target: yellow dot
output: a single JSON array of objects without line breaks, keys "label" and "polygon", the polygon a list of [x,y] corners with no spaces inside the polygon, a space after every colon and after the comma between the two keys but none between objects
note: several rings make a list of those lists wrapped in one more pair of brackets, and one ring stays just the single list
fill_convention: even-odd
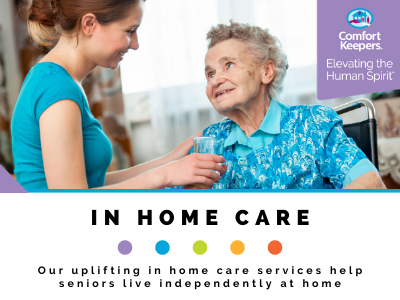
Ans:
[{"label": "yellow dot", "polygon": [[230,247],[232,253],[236,255],[239,255],[243,253],[245,249],[245,245],[244,244],[242,241],[237,240],[233,242],[232,243]]}]

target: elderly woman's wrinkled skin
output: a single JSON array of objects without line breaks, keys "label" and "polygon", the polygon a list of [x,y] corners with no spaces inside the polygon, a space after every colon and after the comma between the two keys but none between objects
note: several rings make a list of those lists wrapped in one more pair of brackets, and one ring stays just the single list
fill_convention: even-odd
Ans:
[{"label": "elderly woman's wrinkled skin", "polygon": [[[207,81],[206,94],[216,111],[226,116],[240,126],[248,137],[259,128],[268,110],[270,103],[267,91],[268,84],[273,80],[275,74],[273,62],[269,61],[260,66],[256,64],[253,55],[246,44],[240,41],[234,39],[230,39],[217,44],[209,49],[205,58],[205,74]],[[371,171],[355,179],[352,183],[345,187],[347,190],[352,188],[359,189],[386,188],[377,172]]]},{"label": "elderly woman's wrinkled skin", "polygon": [[274,64],[270,61],[260,66],[255,64],[252,54],[243,42],[232,39],[220,43],[211,48],[207,53],[205,59],[205,73],[207,80],[206,94],[214,107],[219,113],[226,116],[239,125],[248,137],[259,128],[269,107],[270,101],[267,92],[267,86],[273,80],[275,73],[274,68]]}]

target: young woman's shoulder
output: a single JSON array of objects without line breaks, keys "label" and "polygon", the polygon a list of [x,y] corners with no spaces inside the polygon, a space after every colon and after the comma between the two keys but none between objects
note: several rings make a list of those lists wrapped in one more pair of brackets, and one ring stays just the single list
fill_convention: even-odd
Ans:
[{"label": "young woman's shoulder", "polygon": [[42,113],[50,106],[61,100],[71,100],[77,103],[83,113],[85,99],[86,99],[82,89],[71,77],[63,67],[54,63],[46,62],[38,64],[30,70],[23,84],[17,105],[26,107],[26,111],[31,113],[36,121],[38,121]]}]

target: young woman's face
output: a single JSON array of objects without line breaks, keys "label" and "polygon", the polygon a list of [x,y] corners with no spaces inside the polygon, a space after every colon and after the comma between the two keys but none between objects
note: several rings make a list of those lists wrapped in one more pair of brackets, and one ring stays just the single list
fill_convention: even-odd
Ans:
[{"label": "young woman's face", "polygon": [[88,59],[93,60],[95,64],[102,67],[114,69],[118,68],[120,62],[129,49],[137,50],[139,47],[137,32],[137,30],[141,23],[144,10],[144,1],[140,0],[137,4],[130,8],[126,18],[121,20],[116,21],[106,25],[101,25],[97,23],[98,26],[93,33],[93,38],[90,44],[91,49],[87,49]]}]

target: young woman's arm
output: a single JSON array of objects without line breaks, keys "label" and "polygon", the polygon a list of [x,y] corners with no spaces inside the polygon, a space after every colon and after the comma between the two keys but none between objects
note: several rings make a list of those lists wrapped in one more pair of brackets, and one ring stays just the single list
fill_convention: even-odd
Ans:
[{"label": "young woman's arm", "polygon": [[152,189],[168,187],[193,185],[202,188],[210,188],[213,186],[214,182],[220,180],[221,176],[211,170],[211,169],[219,171],[222,175],[226,170],[226,166],[220,165],[218,164],[224,162],[224,159],[220,156],[208,154],[191,154],[179,160],[168,163],[158,168],[152,169],[126,181],[112,185],[100,187],[104,189]]},{"label": "young woman's arm", "polygon": [[[74,101],[68,100],[62,100],[54,104],[44,111],[39,120],[43,160],[47,184],[49,188],[58,189],[88,189],[86,174],[84,156],[81,117],[81,112],[79,107]],[[111,185],[99,188],[110,188],[121,189],[128,188],[132,189],[139,188],[147,189],[162,188],[166,186],[178,186],[194,184],[199,184],[207,186],[212,186],[214,180],[219,180],[220,176],[216,173],[211,171],[211,169],[218,171],[222,174],[225,172],[225,168],[217,163],[224,163],[224,158],[215,155],[199,154],[194,154],[186,156],[182,159],[168,163],[159,167],[155,167],[158,163],[154,163],[150,162],[150,165],[141,169],[142,173],[130,179]],[[155,168],[148,171],[151,167]]]},{"label": "young woman's arm", "polygon": [[81,111],[77,103],[71,100],[64,100],[55,103],[45,110],[40,117],[39,122],[43,161],[47,184],[49,188],[66,189],[70,188],[75,189],[87,189],[88,187],[86,176],[85,163],[84,159]]},{"label": "young woman's arm", "polygon": [[[142,164],[123,170],[112,172],[106,174],[105,182],[105,186],[116,184],[130,179],[150,170],[161,166],[173,161],[178,160],[182,158],[188,154],[193,145],[193,137],[190,137],[179,145],[172,152],[165,156]],[[195,135],[196,136],[200,136],[201,132]]]}]

